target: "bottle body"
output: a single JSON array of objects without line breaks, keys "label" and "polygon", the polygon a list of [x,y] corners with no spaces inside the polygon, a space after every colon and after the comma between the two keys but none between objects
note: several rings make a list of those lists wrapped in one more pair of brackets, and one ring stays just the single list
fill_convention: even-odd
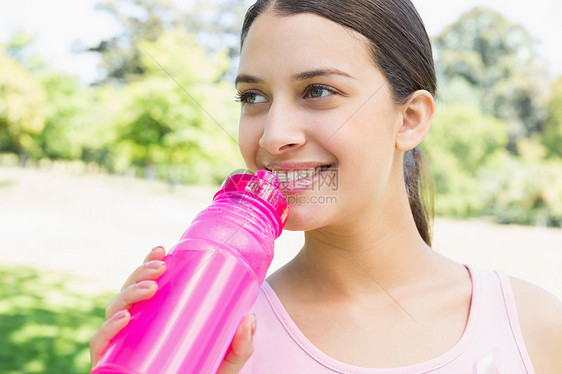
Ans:
[{"label": "bottle body", "polygon": [[164,260],[167,264],[167,270],[158,281],[158,290],[152,298],[134,305],[131,309],[131,321],[111,342],[104,356],[92,374],[122,373],[129,374],[216,373],[240,322],[254,303],[273,256],[273,242],[278,235],[273,227],[271,213],[264,209],[263,202],[256,203],[250,195],[238,196],[234,202],[231,196],[222,195],[215,198],[215,203],[199,214]]},{"label": "bottle body", "polygon": [[[238,325],[255,300],[259,285],[254,275],[229,251],[222,249],[215,251],[211,249],[203,250],[182,249],[177,247],[165,260],[168,266],[167,271],[158,282],[159,289],[155,296],[132,307],[130,323],[112,342],[100,364],[92,373],[150,374],[165,373],[215,373],[225,353],[225,342],[230,342]],[[179,244],[203,247],[208,243],[186,240]]]}]

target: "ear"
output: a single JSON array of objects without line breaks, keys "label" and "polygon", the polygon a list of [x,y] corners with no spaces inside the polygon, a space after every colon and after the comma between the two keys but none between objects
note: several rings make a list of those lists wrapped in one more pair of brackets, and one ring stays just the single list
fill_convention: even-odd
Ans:
[{"label": "ear", "polygon": [[402,123],[397,133],[395,148],[404,152],[414,148],[422,142],[429,130],[435,111],[435,101],[433,97],[428,91],[422,90],[418,90],[411,94],[407,103],[402,106]]}]

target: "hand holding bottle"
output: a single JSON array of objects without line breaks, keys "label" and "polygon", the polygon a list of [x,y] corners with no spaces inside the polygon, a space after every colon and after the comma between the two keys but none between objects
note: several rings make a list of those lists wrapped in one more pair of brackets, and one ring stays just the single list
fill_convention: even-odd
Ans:
[{"label": "hand holding bottle", "polygon": [[166,257],[155,248],[156,254],[149,255],[147,262],[133,273],[121,292],[109,306],[107,313],[108,320],[94,336],[92,346],[92,361],[99,365],[92,370],[92,374],[212,374],[224,372],[237,372],[252,353],[252,337],[255,327],[255,316],[245,316],[255,301],[273,256],[274,240],[280,235],[288,216],[288,202],[279,190],[280,182],[274,174],[260,169],[256,174],[237,174],[227,178],[213,198],[213,203],[197,215]]},{"label": "hand holding bottle", "polygon": [[[106,320],[98,330],[93,335],[90,342],[90,351],[92,367],[96,366],[102,357],[110,341],[128,324],[130,319],[129,308],[141,301],[151,298],[157,292],[157,285],[155,281],[165,272],[166,267],[163,261],[166,253],[163,247],[155,247],[146,257],[143,264],[136,269],[128,278],[122,287],[120,292],[110,303],[106,309]],[[254,315],[248,315],[241,322],[235,335],[230,348],[217,374],[234,374],[239,372],[247,360],[253,354],[253,335],[256,321]]]}]

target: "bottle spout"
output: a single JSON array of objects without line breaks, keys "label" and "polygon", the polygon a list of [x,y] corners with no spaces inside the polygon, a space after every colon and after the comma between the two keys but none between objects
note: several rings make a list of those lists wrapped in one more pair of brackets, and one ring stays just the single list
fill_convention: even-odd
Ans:
[{"label": "bottle spout", "polygon": [[280,182],[276,175],[271,172],[267,170],[260,170],[256,171],[255,176],[267,182],[273,186],[273,187],[278,189],[280,186]]},{"label": "bottle spout", "polygon": [[214,199],[224,194],[235,196],[237,202],[239,196],[244,196],[247,198],[257,198],[262,201],[268,206],[270,211],[274,214],[275,218],[279,225],[277,232],[277,236],[280,234],[288,218],[289,210],[288,201],[279,189],[281,183],[275,174],[267,170],[258,170],[254,175],[248,174],[236,174],[231,176],[224,181],[220,189],[215,195]]}]

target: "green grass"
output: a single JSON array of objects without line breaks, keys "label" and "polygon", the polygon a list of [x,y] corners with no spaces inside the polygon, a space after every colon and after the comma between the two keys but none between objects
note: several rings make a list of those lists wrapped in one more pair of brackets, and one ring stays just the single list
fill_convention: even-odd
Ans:
[{"label": "green grass", "polygon": [[86,373],[90,372],[89,341],[93,333],[103,323],[105,307],[113,295],[106,294],[95,294],[80,292],[75,286],[82,281],[70,275],[26,267],[15,267],[0,265],[0,373],[6,374],[35,373],[51,373],[55,374]]}]

